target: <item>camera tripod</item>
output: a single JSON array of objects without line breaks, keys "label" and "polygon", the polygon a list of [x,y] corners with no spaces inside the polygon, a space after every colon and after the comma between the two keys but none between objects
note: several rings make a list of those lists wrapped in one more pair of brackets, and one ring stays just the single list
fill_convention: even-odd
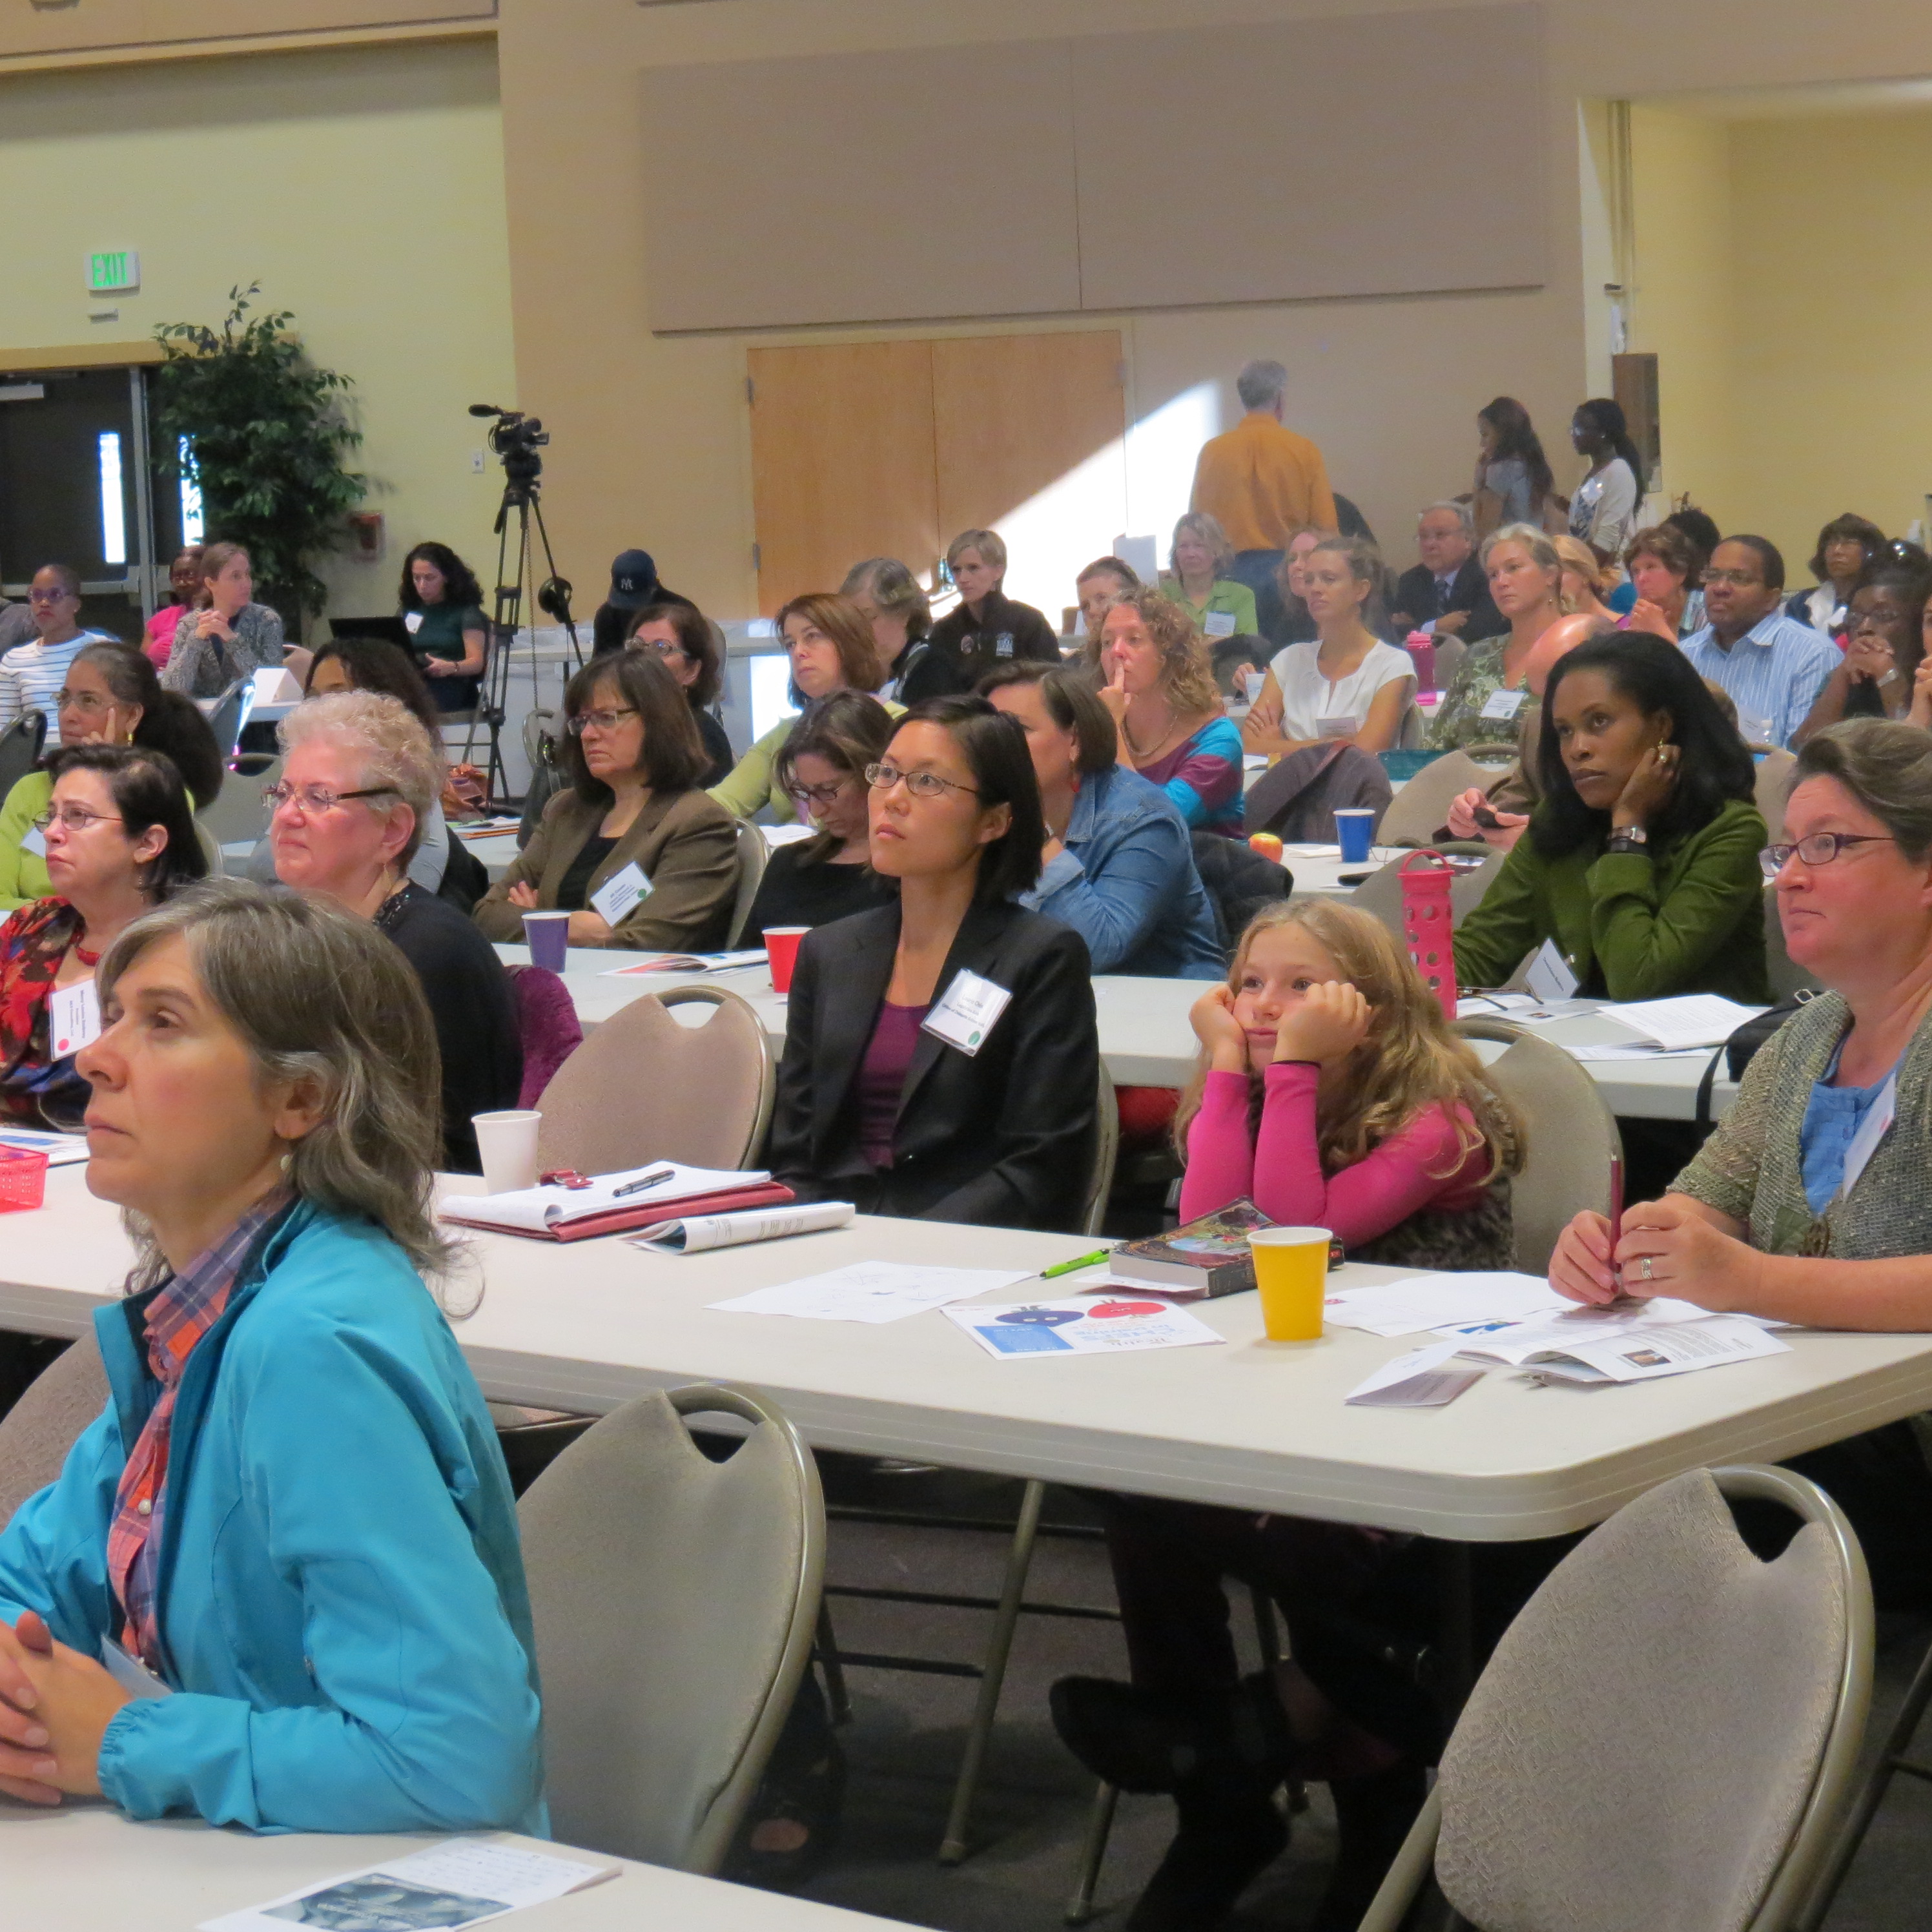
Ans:
[{"label": "camera tripod", "polygon": [[[521,627],[526,590],[532,577],[532,532],[541,547],[547,574],[535,593],[536,608],[564,626],[570,641],[566,679],[585,662],[570,606],[572,586],[558,575],[540,502],[542,460],[532,445],[549,441],[536,419],[474,405],[471,413],[496,415],[490,438],[502,463],[507,479],[493,529],[500,542],[490,641],[479,707],[472,723],[464,758],[471,757],[478,724],[487,728],[489,748],[486,774],[488,808],[494,812],[512,808],[522,802],[510,794],[500,740],[506,718],[516,639]],[[541,696],[534,622],[526,659],[532,710]]]}]

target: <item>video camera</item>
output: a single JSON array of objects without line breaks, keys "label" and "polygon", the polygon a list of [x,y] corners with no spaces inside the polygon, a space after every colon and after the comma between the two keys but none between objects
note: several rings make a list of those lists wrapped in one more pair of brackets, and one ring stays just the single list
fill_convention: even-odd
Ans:
[{"label": "video camera", "polygon": [[512,484],[525,488],[534,484],[542,472],[542,460],[536,452],[551,440],[538,418],[486,404],[470,405],[468,412],[472,417],[495,418],[489,433],[490,446],[502,462],[507,478]]}]

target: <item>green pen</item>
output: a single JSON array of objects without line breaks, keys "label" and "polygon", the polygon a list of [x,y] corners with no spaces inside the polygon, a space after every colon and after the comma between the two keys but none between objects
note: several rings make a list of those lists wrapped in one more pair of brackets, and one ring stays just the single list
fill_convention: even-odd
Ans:
[{"label": "green pen", "polygon": [[1039,1278],[1044,1280],[1055,1278],[1106,1261],[1110,1258],[1111,1250],[1102,1249],[1076,1258],[1068,1260],[1039,1270]]}]

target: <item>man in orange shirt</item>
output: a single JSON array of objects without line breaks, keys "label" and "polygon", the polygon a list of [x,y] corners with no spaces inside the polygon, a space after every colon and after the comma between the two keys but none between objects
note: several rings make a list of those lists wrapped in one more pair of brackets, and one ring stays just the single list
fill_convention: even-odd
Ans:
[{"label": "man in orange shirt", "polygon": [[1322,452],[1314,442],[1283,426],[1283,399],[1288,372],[1278,361],[1257,360],[1249,362],[1238,377],[1237,390],[1246,412],[1234,428],[1209,440],[1199,452],[1190,507],[1219,520],[1237,554],[1228,574],[1274,604],[1276,572],[1293,531],[1310,524],[1330,532],[1337,529],[1336,514]]}]

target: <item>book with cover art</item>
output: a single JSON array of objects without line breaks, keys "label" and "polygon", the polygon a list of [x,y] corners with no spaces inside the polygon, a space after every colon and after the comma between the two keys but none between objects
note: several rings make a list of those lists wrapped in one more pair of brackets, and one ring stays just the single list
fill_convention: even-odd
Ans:
[{"label": "book with cover art", "polygon": [[1247,1237],[1252,1231],[1276,1225],[1250,1200],[1243,1196],[1217,1212],[1180,1226],[1166,1234],[1132,1241],[1116,1248],[1108,1257],[1109,1272],[1114,1276],[1141,1280],[1170,1292],[1188,1292],[1214,1298],[1254,1288],[1256,1280]]}]

